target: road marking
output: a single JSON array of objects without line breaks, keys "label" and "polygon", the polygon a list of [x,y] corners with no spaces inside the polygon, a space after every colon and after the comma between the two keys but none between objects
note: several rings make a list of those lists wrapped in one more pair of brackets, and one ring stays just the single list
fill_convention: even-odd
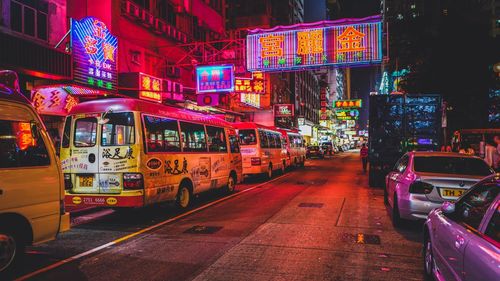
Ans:
[{"label": "road marking", "polygon": [[155,229],[190,215],[227,200],[233,198],[250,191],[288,176],[292,175],[292,173],[287,173],[271,180],[263,183],[261,183],[238,192],[209,203],[192,210],[156,224],[135,232],[122,237],[97,247],[71,257],[65,259],[27,274],[26,274],[14,280],[17,281],[23,281],[45,272],[46,272],[66,264],[97,252],[103,249],[113,246],[137,236]]}]

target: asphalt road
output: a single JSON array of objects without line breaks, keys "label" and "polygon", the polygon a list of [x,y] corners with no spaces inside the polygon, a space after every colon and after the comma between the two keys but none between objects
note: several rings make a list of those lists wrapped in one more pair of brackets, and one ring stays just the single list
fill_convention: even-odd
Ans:
[{"label": "asphalt road", "polygon": [[219,202],[225,196],[216,192],[199,196],[193,209],[213,203],[202,210],[182,215],[171,206],[165,205],[132,212],[116,212],[100,209],[84,211],[73,217],[73,229],[59,236],[58,240],[30,248],[22,267],[6,279],[37,280],[105,280],[319,280],[422,280],[421,238],[420,223],[412,223],[401,229],[394,229],[383,201],[383,190],[367,187],[368,175],[363,173],[357,153],[349,152],[322,159],[308,161],[305,168],[291,171],[269,183],[254,179],[240,186],[232,197]]}]

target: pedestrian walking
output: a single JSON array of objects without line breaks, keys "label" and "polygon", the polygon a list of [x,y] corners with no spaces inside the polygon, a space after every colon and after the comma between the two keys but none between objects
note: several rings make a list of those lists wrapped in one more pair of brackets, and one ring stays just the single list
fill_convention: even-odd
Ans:
[{"label": "pedestrian walking", "polygon": [[367,170],[368,156],[368,149],[365,143],[364,145],[364,142],[360,150],[360,156],[362,161],[363,171],[364,172],[368,171]]}]

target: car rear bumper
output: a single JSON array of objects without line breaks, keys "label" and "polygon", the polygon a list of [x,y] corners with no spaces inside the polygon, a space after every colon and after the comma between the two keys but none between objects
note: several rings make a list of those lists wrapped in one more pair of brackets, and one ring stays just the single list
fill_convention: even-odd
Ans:
[{"label": "car rear bumper", "polygon": [[401,218],[411,220],[419,220],[426,219],[428,215],[432,210],[441,206],[443,202],[434,202],[427,199],[425,195],[421,194],[409,194],[408,198],[398,198],[398,203],[399,211]]},{"label": "car rear bumper", "polygon": [[65,195],[65,202],[66,206],[88,206],[111,207],[144,207],[144,196],[142,195],[127,196],[119,195],[88,195],[79,194],[75,195]]}]

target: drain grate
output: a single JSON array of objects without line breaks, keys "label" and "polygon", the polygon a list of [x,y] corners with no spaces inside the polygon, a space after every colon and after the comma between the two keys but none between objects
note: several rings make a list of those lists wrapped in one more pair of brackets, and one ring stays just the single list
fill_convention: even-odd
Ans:
[{"label": "drain grate", "polygon": [[299,207],[304,208],[322,208],[324,204],[322,203],[301,203],[297,206]]},{"label": "drain grate", "polygon": [[218,226],[194,226],[188,229],[189,230],[184,231],[184,233],[193,234],[213,234],[217,232],[223,228],[224,227]]}]

